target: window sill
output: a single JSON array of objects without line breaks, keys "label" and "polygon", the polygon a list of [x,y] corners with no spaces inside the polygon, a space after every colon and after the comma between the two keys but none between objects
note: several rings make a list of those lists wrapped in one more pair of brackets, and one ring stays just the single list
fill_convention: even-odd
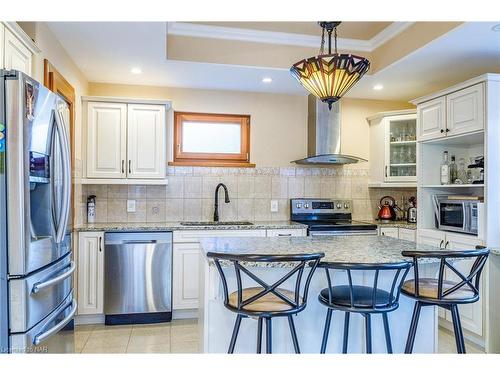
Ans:
[{"label": "window sill", "polygon": [[173,162],[168,162],[168,166],[188,166],[211,167],[228,167],[249,168],[255,168],[256,165],[254,163],[244,162],[225,162],[203,161],[175,161]]}]

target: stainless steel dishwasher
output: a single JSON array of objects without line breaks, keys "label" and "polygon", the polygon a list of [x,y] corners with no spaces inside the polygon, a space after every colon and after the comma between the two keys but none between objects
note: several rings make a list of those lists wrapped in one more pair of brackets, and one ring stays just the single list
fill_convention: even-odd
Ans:
[{"label": "stainless steel dishwasher", "polygon": [[121,324],[152,323],[170,321],[172,316],[172,232],[110,232],[105,234],[105,284],[104,303],[105,325]]}]

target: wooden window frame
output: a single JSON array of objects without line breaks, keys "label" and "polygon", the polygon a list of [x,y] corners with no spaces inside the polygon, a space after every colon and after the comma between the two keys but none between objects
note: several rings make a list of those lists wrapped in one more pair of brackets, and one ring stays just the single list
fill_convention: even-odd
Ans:
[{"label": "wooden window frame", "polygon": [[[255,164],[250,163],[250,115],[230,114],[201,113],[187,112],[176,112],[174,114],[174,159],[168,165],[189,166],[208,166],[231,167],[255,167]],[[182,125],[184,121],[225,123],[230,124],[239,123],[241,127],[241,154],[214,153],[201,153],[183,152],[181,147],[182,143]]]}]

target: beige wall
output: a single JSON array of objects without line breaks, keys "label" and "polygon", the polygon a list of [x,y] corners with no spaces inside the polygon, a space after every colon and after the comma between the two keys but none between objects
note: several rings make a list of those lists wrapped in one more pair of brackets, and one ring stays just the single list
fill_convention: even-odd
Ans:
[{"label": "beige wall", "polygon": [[[251,161],[260,166],[290,166],[290,161],[305,157],[307,150],[306,132],[307,106],[307,100],[305,96],[278,94],[252,93],[215,90],[185,89],[145,86],[121,85],[101,83],[89,83],[89,95],[106,96],[115,96],[170,99],[173,103],[174,111],[251,114]],[[351,99],[342,99],[342,152],[363,157],[368,159],[369,153],[369,127],[366,117],[380,111],[386,111],[412,107],[410,103],[402,102],[380,101]],[[368,168],[365,162],[360,168]]]}]

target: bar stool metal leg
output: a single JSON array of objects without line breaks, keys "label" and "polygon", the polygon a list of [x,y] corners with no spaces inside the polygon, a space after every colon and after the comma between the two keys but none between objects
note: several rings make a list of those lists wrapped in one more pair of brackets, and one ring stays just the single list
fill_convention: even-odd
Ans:
[{"label": "bar stool metal leg", "polygon": [[263,318],[259,317],[258,319],[257,338],[257,352],[259,355],[262,351],[262,328]]},{"label": "bar stool metal leg", "polygon": [[270,354],[271,352],[272,354],[272,327],[271,318],[266,318],[266,353]]},{"label": "bar stool metal leg", "polygon": [[453,323],[455,338],[457,349],[457,353],[461,354],[465,354],[466,352],[463,334],[458,308],[459,307],[455,304],[456,305],[452,305],[450,309],[451,311]]},{"label": "bar stool metal leg", "polygon": [[387,352],[390,354],[394,353],[393,352],[391,339],[389,326],[387,313],[382,313],[384,327],[386,342]]},{"label": "bar stool metal leg", "polygon": [[405,354],[409,354],[412,353],[413,348],[417,329],[421,307],[422,307],[420,302],[416,301],[414,308],[412,319],[406,344],[405,350]]},{"label": "bar stool metal leg", "polygon": [[323,335],[321,348],[320,353],[323,354],[326,352],[327,343],[328,339],[329,332],[331,320],[333,310],[331,309],[327,309],[327,314],[325,322],[324,331]]},{"label": "bar stool metal leg", "polygon": [[300,350],[296,332],[294,324],[293,318],[290,314],[288,317],[288,320],[292,337],[294,348],[296,354],[300,354]]},{"label": "bar stool metal leg", "polygon": [[349,312],[345,312],[344,324],[343,343],[343,348],[342,353],[345,354],[347,353],[348,345],[348,340],[349,326],[350,314]]},{"label": "bar stool metal leg", "polygon": [[240,326],[243,315],[237,314],[237,315],[230,343],[228,351],[229,354],[232,354],[234,352],[234,348],[236,343],[236,341]]},{"label": "bar stool metal leg", "polygon": [[365,326],[366,346],[366,352],[368,353],[372,353],[371,331],[371,315],[369,314],[365,314]]}]

